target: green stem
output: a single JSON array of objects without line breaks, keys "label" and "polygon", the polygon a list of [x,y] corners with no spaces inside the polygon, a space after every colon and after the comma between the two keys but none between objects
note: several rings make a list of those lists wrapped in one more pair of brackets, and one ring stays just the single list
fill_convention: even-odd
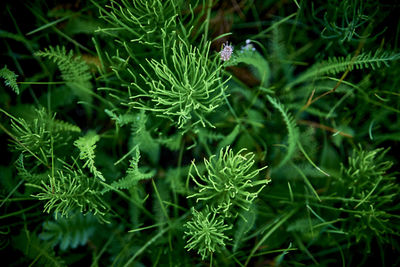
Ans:
[{"label": "green stem", "polygon": [[205,35],[204,33],[205,38],[205,42],[207,41],[208,37],[209,25],[211,12],[212,4],[212,0],[209,0],[208,3],[207,9],[207,13],[205,29]]},{"label": "green stem", "polygon": [[252,250],[245,263],[245,266],[248,266],[249,262],[255,253],[259,248],[275,231],[285,222],[298,210],[296,208],[288,213],[271,228],[261,239],[258,243]]}]

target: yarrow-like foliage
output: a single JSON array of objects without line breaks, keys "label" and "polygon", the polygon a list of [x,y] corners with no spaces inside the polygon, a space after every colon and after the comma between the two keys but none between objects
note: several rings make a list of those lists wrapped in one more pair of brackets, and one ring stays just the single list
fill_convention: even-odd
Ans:
[{"label": "yarrow-like foliage", "polygon": [[30,184],[27,185],[41,190],[42,192],[32,196],[42,201],[46,201],[43,211],[49,213],[54,212],[56,220],[58,215],[66,217],[79,210],[82,214],[93,213],[100,221],[107,222],[106,218],[107,205],[102,197],[101,190],[98,180],[87,177],[81,170],[75,171],[69,170],[58,170],[54,176],[49,177],[49,183],[42,182],[41,186]]},{"label": "yarrow-like foliage", "polygon": [[15,136],[17,141],[12,140],[12,149],[19,152],[26,152],[26,157],[31,157],[37,155],[47,164],[48,160],[51,155],[52,145],[51,141],[52,137],[57,139],[56,136],[53,136],[51,130],[48,126],[48,116],[44,109],[36,109],[35,112],[36,118],[32,120],[26,120],[23,118],[13,119],[11,122],[12,131]]},{"label": "yarrow-like foliage", "polygon": [[93,86],[90,81],[92,77],[90,71],[89,65],[79,56],[75,56],[72,50],[68,52],[64,46],[60,47],[61,46],[45,48],[44,51],[39,51],[34,54],[37,56],[44,57],[49,59],[56,63],[58,67],[61,72],[61,77],[66,83],[66,84],[72,91],[75,95],[84,101],[91,102],[93,95],[91,94],[91,90]]},{"label": "yarrow-like foliage", "polygon": [[85,245],[91,237],[95,232],[96,228],[96,218],[91,213],[84,215],[80,213],[75,213],[68,217],[62,217],[55,220],[50,220],[43,223],[43,232],[39,236],[42,240],[46,240],[54,246],[59,245],[60,249],[64,251],[69,248],[74,248]]},{"label": "yarrow-like foliage", "polygon": [[11,88],[17,94],[19,94],[19,88],[16,80],[18,76],[12,71],[7,68],[7,66],[5,66],[1,69],[0,70],[0,77],[5,79],[4,83]]},{"label": "yarrow-like foliage", "polygon": [[30,158],[34,157],[41,160],[46,166],[51,155],[51,151],[61,147],[66,144],[71,137],[70,132],[79,132],[81,128],[63,121],[58,120],[55,118],[56,114],[50,112],[43,108],[39,108],[32,111],[33,119],[15,118],[12,116],[11,124],[12,132],[16,140],[12,140],[12,149],[19,152],[24,153],[26,158]]},{"label": "yarrow-like foliage", "polygon": [[[337,3],[330,7],[334,7],[334,12],[330,12],[330,10],[318,9],[313,12],[313,17],[323,25],[324,27],[320,34],[322,38],[329,39],[338,39],[340,44],[357,40],[369,37],[371,34],[361,34],[363,28],[368,22],[373,21],[373,16],[378,13],[378,9],[375,9],[375,14],[367,15],[363,2],[367,3],[369,1],[347,0],[337,2]],[[320,10],[324,13],[323,19],[317,17]]]},{"label": "yarrow-like foliage", "polygon": [[223,93],[226,88],[221,77],[221,66],[209,60],[209,54],[210,42],[206,43],[201,49],[188,45],[185,41],[181,40],[173,44],[170,58],[167,62],[163,60],[159,61],[152,59],[148,63],[154,74],[148,72],[143,68],[146,73],[146,77],[142,76],[150,90],[147,92],[135,84],[143,94],[132,96],[133,99],[146,97],[150,99],[152,103],[144,102],[141,100],[129,103],[134,107],[155,112],[157,116],[164,117],[171,120],[178,128],[184,131],[200,123],[203,127],[208,126],[215,127],[206,119],[206,115],[211,113],[223,103]]},{"label": "yarrow-like foliage", "polygon": [[[364,240],[369,251],[372,237],[374,236],[382,242],[391,242],[392,236],[396,236],[400,235],[398,228],[399,218],[391,213],[396,203],[399,187],[393,174],[387,171],[392,167],[393,162],[385,160],[385,155],[389,150],[380,148],[370,151],[361,148],[361,146],[354,150],[352,155],[348,158],[348,166],[341,165],[341,176],[337,182],[338,189],[345,197],[356,200],[358,202],[348,202],[344,203],[344,207],[351,211],[343,223],[345,230],[350,233],[355,238],[357,242]],[[375,235],[370,235],[372,231]]]},{"label": "yarrow-like foliage", "polygon": [[106,9],[100,8],[101,18],[105,19],[112,27],[101,29],[100,31],[114,35],[113,32],[120,31],[124,31],[132,37],[130,41],[137,42],[157,48],[161,48],[162,39],[171,38],[172,33],[176,30],[176,18],[179,13],[179,7],[182,6],[183,0],[133,0],[129,1],[125,0],[112,0]]},{"label": "yarrow-like foliage", "polygon": [[45,57],[51,60],[58,65],[63,79],[72,86],[76,85],[80,85],[84,87],[91,88],[92,86],[89,80],[91,79],[91,75],[89,71],[89,67],[86,62],[82,60],[80,56],[75,56],[71,49],[68,53],[64,46],[60,47],[61,46],[51,47],[45,48],[44,51],[39,51],[35,53],[36,56]]},{"label": "yarrow-like foliage", "polygon": [[[198,179],[196,179],[190,171],[189,175],[200,189],[197,192],[187,197],[195,197],[197,201],[206,201],[210,204],[212,211],[220,213],[227,217],[233,216],[237,216],[238,211],[233,208],[236,207],[248,210],[250,205],[269,181],[265,179],[257,181],[254,180],[260,172],[268,166],[252,170],[254,163],[254,153],[248,153],[243,155],[244,149],[235,154],[229,147],[221,149],[218,159],[214,154],[209,160],[204,159],[206,170],[206,174],[202,175],[194,163],[192,165],[195,169]],[[252,187],[262,185],[257,191],[251,191]]]},{"label": "yarrow-like foliage", "polygon": [[187,244],[185,247],[189,250],[195,249],[201,255],[203,260],[207,258],[210,254],[215,252],[220,248],[225,246],[225,241],[231,240],[223,233],[233,227],[225,224],[223,218],[219,217],[216,213],[209,210],[208,205],[203,211],[199,212],[192,207],[192,219],[185,224],[186,231],[184,233],[187,239]]},{"label": "yarrow-like foliage", "polygon": [[100,137],[94,132],[90,131],[84,136],[75,141],[74,144],[79,150],[80,152],[80,159],[85,160],[85,163],[83,167],[88,167],[93,175],[98,178],[104,181],[105,179],[100,171],[96,169],[95,162],[95,154],[96,144],[100,139]]},{"label": "yarrow-like foliage", "polygon": [[138,146],[135,146],[135,154],[130,162],[130,165],[126,173],[126,176],[117,181],[113,182],[111,186],[118,189],[128,189],[137,185],[139,181],[151,178],[155,175],[155,170],[153,170],[149,172],[143,172],[143,171],[139,169],[140,152]]}]

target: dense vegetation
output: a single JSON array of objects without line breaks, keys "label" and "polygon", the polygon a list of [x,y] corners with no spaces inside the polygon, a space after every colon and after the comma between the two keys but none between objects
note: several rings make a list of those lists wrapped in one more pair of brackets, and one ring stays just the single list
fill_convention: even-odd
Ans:
[{"label": "dense vegetation", "polygon": [[364,266],[400,266],[400,190],[398,176],[400,129],[400,5],[390,1],[362,0],[129,0],[85,1],[49,0],[17,1],[1,1],[0,34],[0,127],[2,160],[0,166],[0,243],[4,266]]}]

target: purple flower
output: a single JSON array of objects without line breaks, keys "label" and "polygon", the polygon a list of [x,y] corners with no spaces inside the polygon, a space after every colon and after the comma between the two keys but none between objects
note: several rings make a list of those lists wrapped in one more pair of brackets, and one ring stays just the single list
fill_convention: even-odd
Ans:
[{"label": "purple flower", "polygon": [[227,42],[223,44],[223,48],[220,53],[221,59],[223,61],[228,61],[230,59],[233,52],[233,46],[228,44],[228,42]]}]

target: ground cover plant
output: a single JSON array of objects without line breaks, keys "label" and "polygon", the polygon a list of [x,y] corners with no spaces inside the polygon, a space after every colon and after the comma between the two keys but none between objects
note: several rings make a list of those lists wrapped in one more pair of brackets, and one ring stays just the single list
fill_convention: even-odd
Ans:
[{"label": "ground cover plant", "polygon": [[194,0],[20,1],[1,1],[0,34],[0,128],[2,159],[0,165],[0,246],[3,266],[371,266],[399,266],[400,211],[398,174],[400,130],[400,5],[394,1],[356,0],[220,0]]}]

